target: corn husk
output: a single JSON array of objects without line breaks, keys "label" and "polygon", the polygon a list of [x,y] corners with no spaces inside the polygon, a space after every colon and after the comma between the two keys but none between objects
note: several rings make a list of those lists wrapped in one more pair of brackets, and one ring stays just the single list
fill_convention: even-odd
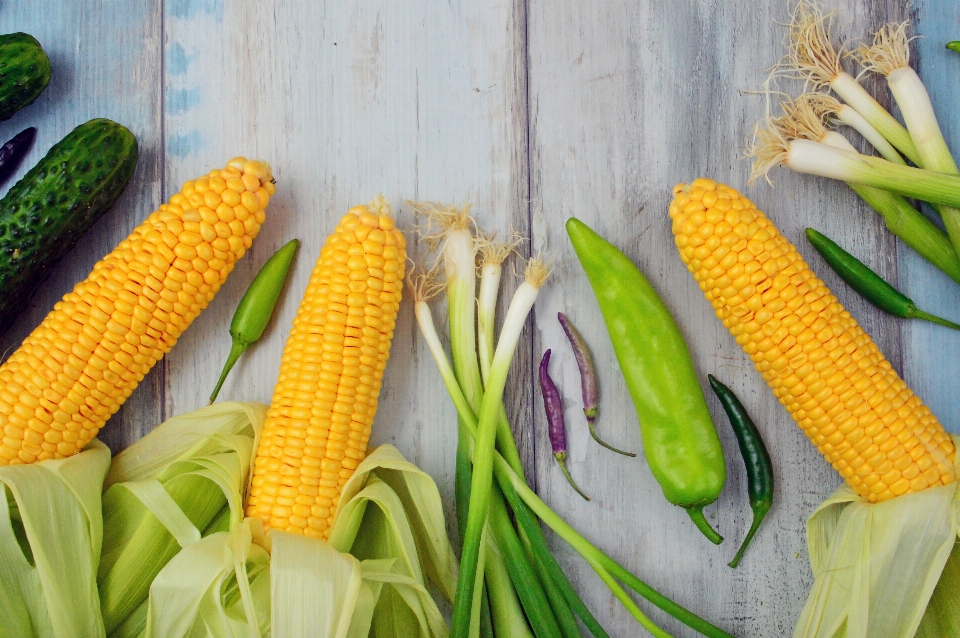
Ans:
[{"label": "corn husk", "polygon": [[[391,446],[380,446],[367,457],[345,488],[329,543],[272,529],[265,537],[260,522],[248,518],[228,532],[215,533],[184,549],[160,572],[150,590],[147,637],[202,637],[347,638],[401,636],[432,638],[446,638],[448,631],[442,616],[426,585],[432,581],[441,592],[454,591],[458,566],[446,535],[438,490],[430,477],[408,462]],[[229,599],[224,591],[237,592]]]},{"label": "corn husk", "polygon": [[[446,534],[442,505],[438,489],[430,476],[405,459],[393,445],[381,445],[364,460],[344,487],[330,538],[331,545],[343,552],[350,552],[358,539],[365,543],[370,538],[376,538],[383,542],[390,540],[397,545],[393,548],[370,548],[376,555],[364,555],[363,558],[402,558],[407,561],[414,556],[419,557],[420,565],[409,564],[408,574],[422,583],[424,573],[449,601],[453,601],[459,571],[457,561]],[[364,511],[369,500],[375,502],[387,518],[394,512],[405,512],[406,529],[398,515],[388,536],[381,534],[365,534],[359,537]],[[395,495],[399,505],[388,496],[381,498],[388,491]],[[405,539],[412,535],[414,547],[410,548]],[[399,551],[402,544],[405,551]]]},{"label": "corn husk", "polygon": [[102,539],[101,502],[101,487],[110,462],[110,452],[101,442],[94,440],[80,454],[65,459],[44,461],[30,465],[0,467],[0,637],[41,636],[59,638],[91,638],[105,635],[100,615],[95,577]]},{"label": "corn husk", "polygon": [[[949,485],[930,488],[872,505],[860,498],[847,486],[841,487],[814,512],[807,524],[808,549],[815,581],[794,632],[794,638],[912,638],[916,633],[960,532],[960,491],[956,482]],[[960,595],[960,590],[947,583],[930,614],[947,614]],[[954,566],[945,575],[955,585],[960,575]]]},{"label": "corn husk", "polygon": [[147,614],[146,635],[168,638],[179,638],[183,636],[268,636],[270,627],[270,557],[266,549],[261,521],[246,519],[230,532],[215,533],[184,549],[161,570],[151,585]]},{"label": "corn husk", "polygon": [[107,630],[113,638],[141,635],[147,620],[145,602],[152,582],[164,566],[180,552],[200,542],[210,526],[233,528],[243,521],[243,501],[250,474],[250,467],[265,415],[266,407],[255,403],[222,402],[170,419],[115,457],[106,478],[103,499],[103,551],[97,577],[102,615]]}]

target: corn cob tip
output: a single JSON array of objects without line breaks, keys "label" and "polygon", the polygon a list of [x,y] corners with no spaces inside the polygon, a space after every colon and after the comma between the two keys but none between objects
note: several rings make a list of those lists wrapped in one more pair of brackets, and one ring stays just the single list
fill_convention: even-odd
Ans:
[{"label": "corn cob tip", "polygon": [[705,178],[675,188],[670,210],[672,228],[680,255],[719,317],[746,352],[778,398],[811,441],[859,495],[872,503],[954,481],[954,444],[937,419],[901,379],[870,338],[807,265],[798,252],[752,202],[732,188]]}]

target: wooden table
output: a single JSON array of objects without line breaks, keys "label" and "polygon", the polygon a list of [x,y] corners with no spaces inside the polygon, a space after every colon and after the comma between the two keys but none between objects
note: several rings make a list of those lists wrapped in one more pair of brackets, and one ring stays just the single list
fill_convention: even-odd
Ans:
[{"label": "wooden table", "polygon": [[[546,501],[599,546],[661,591],[738,636],[789,636],[812,580],[804,538],[804,520],[841,480],[805,439],[719,322],[675,253],[666,210],[672,185],[706,175],[744,189],[749,167],[742,150],[765,106],[755,90],[779,56],[788,7],[782,2],[504,0],[484,2],[175,0],[36,2],[0,1],[0,32],[26,31],[40,39],[54,63],[54,80],[36,104],[0,125],[3,140],[30,124],[40,128],[29,166],[70,129],[92,117],[109,117],[132,128],[140,143],[140,164],[126,194],[61,263],[0,346],[12,348],[97,261],[185,181],[242,154],[271,161],[279,184],[267,224],[221,292],[101,433],[115,451],[124,447],[165,418],[203,406],[229,348],[228,319],[251,277],[273,251],[293,236],[303,242],[290,284],[267,336],[245,356],[225,385],[222,398],[269,402],[287,332],[320,246],[341,213],[381,192],[399,207],[399,222],[413,229],[407,199],[470,203],[487,230],[517,230],[557,257],[555,274],[541,296],[518,354],[507,403],[532,482]],[[592,344],[603,384],[598,428],[615,446],[640,448],[636,419],[590,290],[564,236],[563,221],[572,214],[581,218],[623,247],[655,284],[683,330],[702,376],[713,372],[737,391],[760,425],[773,455],[778,482],[776,506],[737,571],[726,566],[749,523],[744,474],[734,439],[715,399],[709,398],[729,462],[727,488],[707,516],[728,540],[718,549],[703,538],[680,508],[667,505],[644,460],[620,457],[592,443],[581,419],[577,370],[554,315],[566,311]],[[762,183],[746,191],[794,242],[949,429],[960,432],[960,378],[952,373],[960,337],[944,328],[882,316],[838,281],[800,236],[811,225],[837,239],[930,311],[958,319],[960,298],[953,283],[895,240],[845,186],[780,170],[774,171],[775,189]],[[401,311],[372,442],[393,444],[437,479],[451,515],[455,416],[405,303]],[[960,4],[946,0],[911,2],[836,1],[855,40],[889,20],[912,19],[923,38],[913,45],[949,142],[960,151],[960,60],[942,44],[960,35]],[[594,500],[587,504],[566,485],[550,454],[533,368],[542,350],[555,348],[554,374],[567,399],[571,473]],[[558,558],[612,636],[643,633],[582,560],[558,539],[551,537]],[[692,633],[646,603],[653,618],[679,637]],[[411,240],[418,259],[426,250]]]}]

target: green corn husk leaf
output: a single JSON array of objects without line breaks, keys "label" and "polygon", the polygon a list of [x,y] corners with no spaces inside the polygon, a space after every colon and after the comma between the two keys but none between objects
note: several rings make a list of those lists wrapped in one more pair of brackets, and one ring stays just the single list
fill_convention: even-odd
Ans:
[{"label": "green corn husk leaf", "polygon": [[173,638],[210,636],[259,637],[270,635],[271,617],[270,595],[271,567],[270,557],[265,547],[262,525],[258,519],[246,519],[231,532],[217,532],[184,549],[162,569],[151,585],[147,615],[146,637]]},{"label": "green corn husk leaf", "polygon": [[373,638],[392,638],[396,636],[431,638],[447,638],[449,632],[441,613],[423,583],[407,575],[401,562],[396,559],[373,559],[361,561],[363,583],[379,583],[381,592],[373,601],[373,613],[369,621],[355,612],[353,620],[359,630],[366,629],[361,635]]},{"label": "green corn husk leaf", "polygon": [[[271,636],[275,638],[348,638],[400,636],[431,638],[446,638],[448,631],[442,616],[424,581],[424,574],[437,574],[456,585],[457,563],[448,542],[439,496],[433,481],[390,446],[382,446],[367,456],[344,491],[329,543],[276,530],[262,537],[260,521],[248,519],[231,531],[214,534],[186,548],[159,573],[150,591],[150,636],[204,638]],[[238,594],[232,601],[224,598],[225,583],[233,583]],[[264,566],[260,559],[269,550],[269,564]],[[402,497],[390,484],[401,486]],[[354,555],[341,550],[348,544]]]},{"label": "green corn husk leaf", "polygon": [[[862,500],[847,486],[842,487],[816,510],[807,523],[808,548],[815,581],[794,632],[794,638],[914,638],[956,541],[960,524],[960,490],[955,482],[950,485],[930,488],[875,504]],[[946,574],[948,581],[935,601],[931,615],[952,613],[951,617],[942,616],[944,621],[956,621],[958,599],[960,595],[958,567],[955,563]],[[956,470],[960,473],[959,454]],[[960,437],[953,438],[960,446]]]},{"label": "green corn husk leaf", "polygon": [[954,546],[922,619],[915,638],[942,638],[946,636],[960,636],[960,540]]},{"label": "green corn husk leaf", "polygon": [[40,636],[58,638],[89,638],[105,635],[99,612],[95,578],[102,536],[101,505],[101,487],[110,462],[110,451],[95,439],[80,454],[65,459],[44,461],[30,465],[0,467],[0,637]]},{"label": "green corn husk leaf", "polygon": [[200,541],[203,530],[213,531],[240,525],[243,518],[243,501],[249,478],[249,470],[267,409],[262,404],[225,402],[169,419],[115,458],[106,479],[103,500],[104,539],[102,555],[97,577],[101,611],[107,633],[113,638],[140,635],[145,628],[148,615],[143,607],[152,581],[178,553]]},{"label": "green corn husk leaf", "polygon": [[393,445],[380,445],[359,466],[342,491],[341,500],[329,541],[341,551],[347,551],[356,534],[355,521],[351,521],[349,512],[356,506],[352,504],[373,477],[383,482],[394,492],[401,503],[411,529],[422,571],[450,602],[454,599],[459,570],[456,557],[447,537],[442,505],[438,489],[430,476],[405,459]]}]

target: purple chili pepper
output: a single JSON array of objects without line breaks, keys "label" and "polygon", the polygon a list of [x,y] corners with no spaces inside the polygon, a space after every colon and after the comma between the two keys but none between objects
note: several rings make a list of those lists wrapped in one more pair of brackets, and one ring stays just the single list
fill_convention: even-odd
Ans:
[{"label": "purple chili pepper", "polygon": [[562,312],[558,312],[558,318],[573,349],[578,365],[581,377],[581,385],[584,409],[590,432],[595,441],[604,447],[617,453],[635,458],[635,453],[623,451],[612,446],[600,439],[595,429],[595,422],[597,414],[598,382],[594,362],[590,350],[579,332]]},{"label": "purple chili pepper", "polygon": [[548,431],[554,455],[561,469],[571,486],[586,500],[591,500],[575,484],[566,466],[567,453],[563,411],[561,396],[555,384],[549,375],[548,368],[551,352],[548,348],[544,354],[539,366],[539,379],[548,425]]}]

